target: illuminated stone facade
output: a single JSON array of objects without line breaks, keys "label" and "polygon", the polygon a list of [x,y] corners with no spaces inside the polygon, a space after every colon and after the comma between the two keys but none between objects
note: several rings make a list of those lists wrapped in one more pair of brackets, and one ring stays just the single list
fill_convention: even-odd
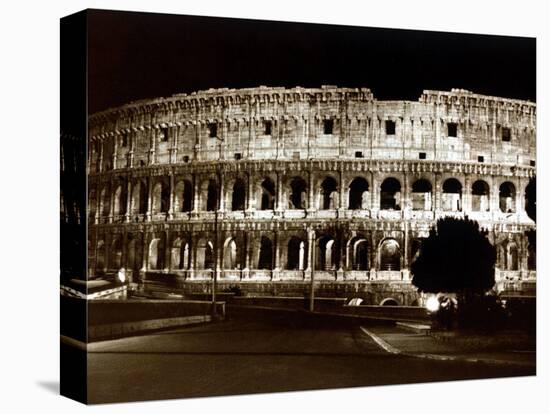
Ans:
[{"label": "illuminated stone facade", "polygon": [[410,283],[409,268],[422,238],[438,218],[448,216],[475,218],[487,231],[498,252],[496,276],[498,289],[521,291],[535,287],[534,255],[524,234],[536,225],[525,213],[525,188],[535,171],[536,133],[536,104],[526,101],[480,95],[465,90],[425,91],[418,101],[376,101],[369,89],[326,86],[317,89],[283,88],[219,89],[137,102],[89,116],[89,271],[92,278],[124,268],[133,280],[155,280],[190,291],[208,291],[215,270],[222,290],[237,284],[246,294],[300,294],[307,291],[313,273],[320,296],[361,296],[371,303],[414,304],[418,296]]}]

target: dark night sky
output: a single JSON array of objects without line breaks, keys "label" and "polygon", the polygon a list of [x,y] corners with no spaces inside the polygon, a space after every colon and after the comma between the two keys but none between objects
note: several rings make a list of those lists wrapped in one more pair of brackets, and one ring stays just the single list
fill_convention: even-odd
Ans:
[{"label": "dark night sky", "polygon": [[258,86],[317,87],[323,84],[352,87],[369,87],[378,99],[417,100],[423,89],[447,90],[462,88],[485,94],[536,101],[536,43],[534,38],[526,38],[370,28],[332,25],[308,24],[141,13],[102,11],[90,11],[89,30],[89,109],[92,113],[135,100],[219,87],[237,88]]}]

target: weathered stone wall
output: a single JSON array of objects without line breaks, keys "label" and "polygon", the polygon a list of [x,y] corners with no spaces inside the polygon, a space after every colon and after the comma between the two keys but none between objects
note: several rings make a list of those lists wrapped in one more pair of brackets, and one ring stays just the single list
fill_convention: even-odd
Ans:
[{"label": "weathered stone wall", "polygon": [[425,91],[418,101],[376,101],[368,89],[350,89],[327,86],[317,89],[258,88],[239,90],[213,90],[134,103],[89,117],[89,218],[90,222],[89,267],[92,276],[125,266],[135,278],[157,273],[181,281],[209,281],[215,268],[222,280],[263,282],[268,292],[274,281],[302,282],[311,278],[328,282],[409,282],[408,270],[419,241],[438,218],[449,215],[474,218],[487,230],[498,251],[497,276],[500,288],[522,286],[519,281],[534,281],[535,274],[525,233],[535,225],[525,213],[524,196],[526,185],[535,172],[535,141],[536,105],[531,102],[484,96],[461,90],[447,92]]}]

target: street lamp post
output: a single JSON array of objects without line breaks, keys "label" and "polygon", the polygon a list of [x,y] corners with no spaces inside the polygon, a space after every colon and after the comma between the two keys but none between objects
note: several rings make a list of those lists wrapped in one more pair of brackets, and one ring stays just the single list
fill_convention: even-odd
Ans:
[{"label": "street lamp post", "polygon": [[216,164],[216,174],[218,182],[218,191],[217,204],[214,213],[214,267],[213,272],[212,295],[212,318],[217,319],[216,297],[217,283],[217,276],[219,263],[218,262],[219,245],[218,224],[218,212],[221,205],[221,198],[224,194],[221,194],[221,175],[220,166],[222,151],[222,146],[223,138],[216,137],[216,139],[219,143],[219,148],[218,161]]},{"label": "street lamp post", "polygon": [[311,252],[310,257],[308,257],[309,263],[310,263],[309,267],[311,268],[310,287],[310,292],[309,311],[312,312],[314,311],[314,306],[315,284],[314,276],[315,274],[315,230],[310,229],[309,234],[309,239],[308,243],[310,243],[310,247],[309,251]]}]

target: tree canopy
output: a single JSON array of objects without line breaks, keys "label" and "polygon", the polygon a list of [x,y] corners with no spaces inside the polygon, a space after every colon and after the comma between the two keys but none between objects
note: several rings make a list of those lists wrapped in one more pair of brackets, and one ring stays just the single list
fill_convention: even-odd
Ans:
[{"label": "tree canopy", "polygon": [[486,237],[486,233],[481,231],[477,222],[467,218],[461,219],[447,217],[437,221],[436,225],[431,229],[429,237],[422,241],[418,258],[411,264],[412,282],[420,291],[432,293],[445,292],[461,292],[484,293],[495,285],[494,267],[496,260],[496,250]]}]

